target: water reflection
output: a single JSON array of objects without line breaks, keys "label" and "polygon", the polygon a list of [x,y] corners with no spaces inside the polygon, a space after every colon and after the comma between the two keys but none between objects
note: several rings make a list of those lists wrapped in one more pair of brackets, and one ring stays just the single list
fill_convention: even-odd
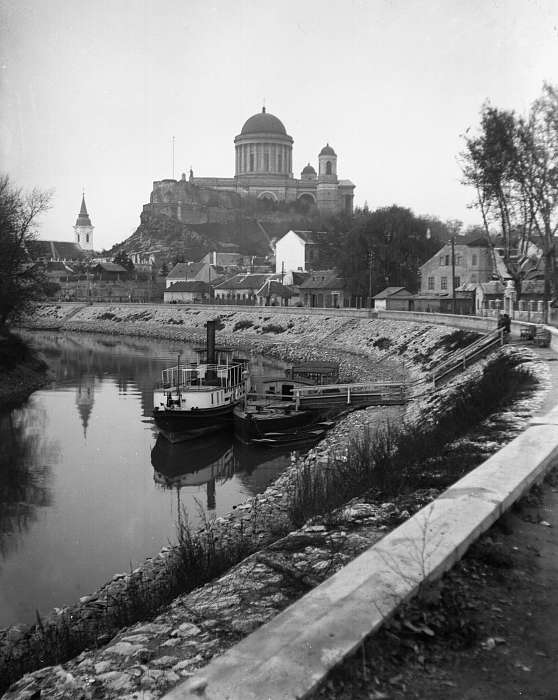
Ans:
[{"label": "water reflection", "polygon": [[232,432],[216,434],[181,443],[171,443],[159,434],[151,454],[151,462],[154,469],[154,482],[165,489],[174,489],[177,493],[184,488],[206,486],[206,510],[213,511],[216,507],[216,485],[221,485],[236,476],[251,494],[261,493],[284,469],[291,451],[288,447],[273,450],[247,446],[234,440]]},{"label": "water reflection", "polygon": [[[188,443],[171,445],[159,439],[152,418],[152,390],[164,368],[175,362],[179,351],[184,359],[195,359],[195,350],[178,341],[157,341],[84,334],[42,332],[21,334],[46,358],[53,378],[52,385],[36,392],[22,408],[0,416],[0,627],[19,622],[32,622],[37,609],[41,614],[74,601],[97,588],[117,572],[130,570],[176,539],[176,528],[183,505],[194,527],[204,519],[197,505],[217,516],[225,515],[248,497],[264,491],[289,465],[289,450],[280,451],[237,445],[228,434],[211,435],[205,444]],[[265,358],[250,357],[250,370],[253,375],[279,375],[288,365]]]},{"label": "water reflection", "polygon": [[0,555],[3,559],[16,549],[23,535],[37,519],[37,509],[51,506],[53,501],[51,487],[52,474],[48,463],[57,459],[57,445],[44,439],[45,411],[31,405],[27,410],[15,410],[10,413],[0,414]]},{"label": "water reflection", "polygon": [[[267,483],[288,464],[288,457],[264,461],[261,476],[254,477],[259,470],[242,464],[244,457],[236,453],[230,436],[220,435],[196,455],[194,445],[186,459],[172,446],[160,443],[152,418],[152,390],[163,369],[175,361],[179,351],[184,359],[195,359],[194,349],[178,341],[152,341],[84,334],[41,332],[21,333],[47,360],[53,384],[37,392],[19,409],[0,415],[0,627],[19,622],[32,622],[36,609],[43,613],[74,601],[97,588],[116,572],[128,570],[176,539],[176,528],[181,510],[177,503],[177,492],[194,525],[203,520],[198,503],[216,515],[224,515]],[[281,373],[287,365],[254,357],[253,373]],[[161,483],[154,483],[154,468]]]}]

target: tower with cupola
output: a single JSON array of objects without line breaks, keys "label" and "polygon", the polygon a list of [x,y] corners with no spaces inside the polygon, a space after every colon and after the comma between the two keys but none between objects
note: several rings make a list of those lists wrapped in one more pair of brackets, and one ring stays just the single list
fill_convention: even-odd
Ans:
[{"label": "tower with cupola", "polygon": [[91,222],[85,203],[84,193],[83,192],[81,207],[74,227],[75,243],[80,246],[84,250],[93,250],[93,232],[94,228]]},{"label": "tower with cupola", "polygon": [[334,213],[339,210],[339,182],[337,176],[337,156],[334,150],[328,143],[321,150],[318,157],[319,162],[317,186],[316,193],[318,209],[323,213]]}]

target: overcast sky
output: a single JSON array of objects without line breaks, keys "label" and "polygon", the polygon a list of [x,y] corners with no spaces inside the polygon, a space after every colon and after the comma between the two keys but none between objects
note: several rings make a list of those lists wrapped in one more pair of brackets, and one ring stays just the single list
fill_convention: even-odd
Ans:
[{"label": "overcast sky", "polygon": [[462,147],[461,133],[477,124],[483,101],[524,112],[540,93],[544,79],[558,84],[558,2],[554,0],[328,0],[241,0],[212,2],[205,0],[1,0],[0,165],[18,186],[55,189],[53,208],[43,219],[41,238],[73,240],[73,226],[80,207],[82,186],[95,230],[94,245],[101,250],[128,237],[138,225],[142,205],[148,202],[153,180],[172,176],[171,137],[175,136],[175,177],[192,167],[195,175],[230,177],[234,174],[234,140],[246,119],[261,109],[264,98],[268,111],[279,117],[294,140],[293,169],[296,178],[307,161],[317,167],[317,154],[328,141],[337,151],[339,176],[355,182],[355,203],[373,208],[394,203],[412,208],[414,212],[476,223],[477,215],[467,207],[473,194],[461,185],[457,156]]}]

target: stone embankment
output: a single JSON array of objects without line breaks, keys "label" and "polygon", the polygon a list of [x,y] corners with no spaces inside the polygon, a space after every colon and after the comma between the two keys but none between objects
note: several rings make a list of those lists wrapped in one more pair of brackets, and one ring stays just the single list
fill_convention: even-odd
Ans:
[{"label": "stone embankment", "polygon": [[[215,535],[229,536],[234,530],[250,531],[259,545],[258,550],[219,579],[176,599],[149,623],[139,623],[123,631],[102,648],[85,652],[64,665],[50,666],[23,677],[6,695],[8,699],[44,696],[54,698],[156,698],[271,617],[357,555],[438,494],[434,488],[416,495],[409,501],[376,504],[359,498],[327,517],[327,528],[319,518],[283,538],[279,535],[289,526],[284,500],[301,468],[321,469],[335,451],[341,456],[351,438],[363,432],[378,415],[377,408],[352,413],[336,426],[320,444],[303,457],[291,456],[291,466],[266,492],[238,506],[231,514],[212,523]],[[385,359],[403,360],[412,377],[423,376],[433,364],[443,359],[459,337],[449,330],[415,323],[303,316],[289,319],[264,309],[258,314],[242,311],[221,315],[222,335],[228,343],[295,360],[307,357],[342,358],[346,376],[378,376]],[[204,323],[215,316],[215,311],[157,308],[83,307],[69,319],[67,306],[42,308],[34,321],[34,326],[190,340],[205,337]],[[79,605],[53,612],[75,625],[88,624],[97,611],[111,604],[136,576],[157,583],[174,551],[166,547],[158,556],[130,574],[120,574],[100,590],[82,599]],[[4,641],[15,647],[29,637],[29,631],[13,627],[4,634]],[[444,392],[459,391],[459,382],[474,381],[482,370],[482,364],[471,369]],[[407,411],[410,418],[420,416],[421,407],[415,404]],[[435,411],[435,402],[429,401],[429,412]]]}]

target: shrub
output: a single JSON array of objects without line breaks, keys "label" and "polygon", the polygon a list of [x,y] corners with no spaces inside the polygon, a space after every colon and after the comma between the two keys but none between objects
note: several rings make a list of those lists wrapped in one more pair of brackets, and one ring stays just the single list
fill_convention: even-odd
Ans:
[{"label": "shrub", "polygon": [[267,333],[273,333],[277,334],[285,332],[286,329],[282,326],[278,324],[269,324],[262,327],[262,332]]},{"label": "shrub", "polygon": [[252,327],[254,323],[250,320],[241,320],[236,322],[233,328],[233,332],[246,329]]},{"label": "shrub", "polygon": [[386,337],[379,337],[381,338],[377,338],[372,344],[374,348],[375,347],[380,350],[385,350],[389,348],[392,344],[392,340]]}]

